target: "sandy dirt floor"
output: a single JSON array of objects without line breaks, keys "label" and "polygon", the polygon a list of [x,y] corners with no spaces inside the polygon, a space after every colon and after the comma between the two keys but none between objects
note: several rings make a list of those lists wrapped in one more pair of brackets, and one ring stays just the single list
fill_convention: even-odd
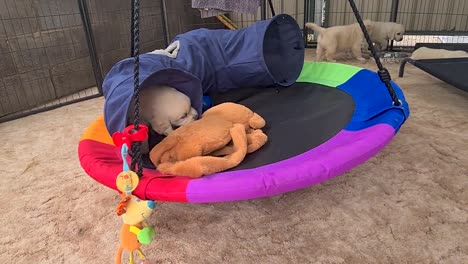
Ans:
[{"label": "sandy dirt floor", "polygon": [[[364,164],[341,176],[303,190],[263,199],[219,204],[194,204],[160,203],[151,220],[159,236],[154,243],[143,248],[148,257],[155,263],[407,263],[468,263],[468,95],[408,65],[405,78],[397,78],[397,64],[386,64],[394,80],[403,88],[411,108],[411,116],[393,141],[380,153]],[[119,200],[118,194],[94,181],[83,172],[77,157],[77,145],[81,132],[102,112],[103,98],[98,98],[6,123],[0,124],[1,146],[0,163],[3,173],[0,179],[0,201],[1,215],[0,258],[2,263],[113,263],[121,221],[115,214],[114,209]],[[374,62],[360,63],[341,61],[375,70]],[[314,50],[307,50],[307,60],[312,60]]]}]

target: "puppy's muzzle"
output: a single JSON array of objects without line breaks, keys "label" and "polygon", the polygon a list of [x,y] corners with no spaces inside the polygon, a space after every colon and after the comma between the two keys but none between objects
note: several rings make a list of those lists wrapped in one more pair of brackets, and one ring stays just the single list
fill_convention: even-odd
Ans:
[{"label": "puppy's muzzle", "polygon": [[185,124],[190,123],[196,120],[196,116],[192,116],[191,118],[187,118],[187,120],[181,124],[179,125],[171,124],[172,129],[174,130]]}]

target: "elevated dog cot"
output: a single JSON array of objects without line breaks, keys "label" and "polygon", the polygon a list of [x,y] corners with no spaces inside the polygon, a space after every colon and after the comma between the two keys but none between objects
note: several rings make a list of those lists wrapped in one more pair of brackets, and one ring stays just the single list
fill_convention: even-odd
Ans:
[{"label": "elevated dog cot", "polygon": [[[431,75],[461,90],[468,92],[468,58],[451,58],[429,59],[424,59],[414,60],[410,58],[406,58],[400,63],[399,77],[403,77],[406,63],[409,63]],[[421,47],[425,47],[438,49],[457,50],[463,50],[468,52],[468,43],[416,43],[414,51]]]}]

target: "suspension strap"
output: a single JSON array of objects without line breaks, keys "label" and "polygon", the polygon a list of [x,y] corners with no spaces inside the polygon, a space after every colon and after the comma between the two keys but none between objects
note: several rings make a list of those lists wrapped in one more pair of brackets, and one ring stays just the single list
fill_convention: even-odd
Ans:
[{"label": "suspension strap", "polygon": [[391,84],[391,77],[389,72],[382,64],[373,45],[372,41],[366,28],[364,24],[360,14],[357,8],[354,0],[349,0],[349,2],[356,18],[362,30],[373,57],[379,70],[378,69],[378,74],[381,80],[386,86],[395,106],[400,106],[401,102],[398,97]]},{"label": "suspension strap", "polygon": [[271,13],[272,13],[272,16],[275,16],[275,12],[272,2],[272,0],[268,0]]},{"label": "suspension strap", "polygon": [[131,0],[131,17],[130,15],[131,23],[131,27],[130,31],[131,35],[131,45],[130,56],[132,57],[134,53],[134,40],[133,42],[134,36],[133,26],[134,22],[134,17],[135,13],[134,8],[134,4],[133,0]]},{"label": "suspension strap", "polygon": [[[139,102],[140,104],[139,95],[140,86],[139,83],[139,31],[140,7],[140,0],[133,0],[132,9],[132,34],[131,45],[134,61],[134,120],[133,124],[134,128],[131,133],[137,133],[140,128],[139,111]],[[136,172],[141,178],[143,169],[143,163],[141,149],[141,141],[135,141],[131,143],[132,153],[131,170]]]}]

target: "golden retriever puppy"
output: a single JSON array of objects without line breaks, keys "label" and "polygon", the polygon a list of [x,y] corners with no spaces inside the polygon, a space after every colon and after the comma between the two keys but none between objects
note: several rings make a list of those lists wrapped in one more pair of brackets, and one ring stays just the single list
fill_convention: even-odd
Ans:
[{"label": "golden retriever puppy", "polygon": [[[324,28],[314,23],[308,23],[304,24],[309,28],[319,33],[317,44],[318,42],[317,51],[317,60],[320,62],[325,55],[327,61],[336,62],[336,56],[337,52],[344,51],[342,52],[351,51],[356,60],[363,61],[366,59],[362,57],[361,46],[364,36],[358,23],[347,25],[335,26],[327,28]],[[369,20],[364,20],[364,24],[369,32],[372,31],[372,25]]]},{"label": "golden retriever puppy", "polygon": [[[172,87],[163,85],[157,85],[140,90],[140,112],[141,122],[144,124],[149,125],[152,130],[160,135],[167,136],[177,128],[192,122],[197,118],[198,114],[196,110],[191,106],[191,102],[189,97],[183,93]],[[129,109],[128,119],[129,123],[133,123],[134,113],[133,114],[134,105],[133,101]],[[149,151],[148,141],[142,142],[142,153],[148,153]]]},{"label": "golden retriever puppy", "polygon": [[425,59],[429,59],[450,58],[455,58],[468,57],[468,52],[461,50],[453,50],[439,49],[424,47],[420,47],[414,51],[410,57],[414,60]]},{"label": "golden retriever puppy", "polygon": [[[399,42],[403,40],[403,36],[405,32],[405,25],[397,23],[391,22],[369,21],[372,25],[372,31],[369,32],[370,37],[377,51],[382,51],[387,49],[388,43],[391,40],[395,40],[393,41]],[[364,46],[367,47],[367,42]]]},{"label": "golden retriever puppy", "polygon": [[194,121],[197,116],[197,112],[191,105],[190,98],[183,93],[172,87],[166,86],[156,86],[145,89],[140,92],[140,111],[142,119],[150,123],[153,130],[159,134],[167,136],[176,128]]}]

